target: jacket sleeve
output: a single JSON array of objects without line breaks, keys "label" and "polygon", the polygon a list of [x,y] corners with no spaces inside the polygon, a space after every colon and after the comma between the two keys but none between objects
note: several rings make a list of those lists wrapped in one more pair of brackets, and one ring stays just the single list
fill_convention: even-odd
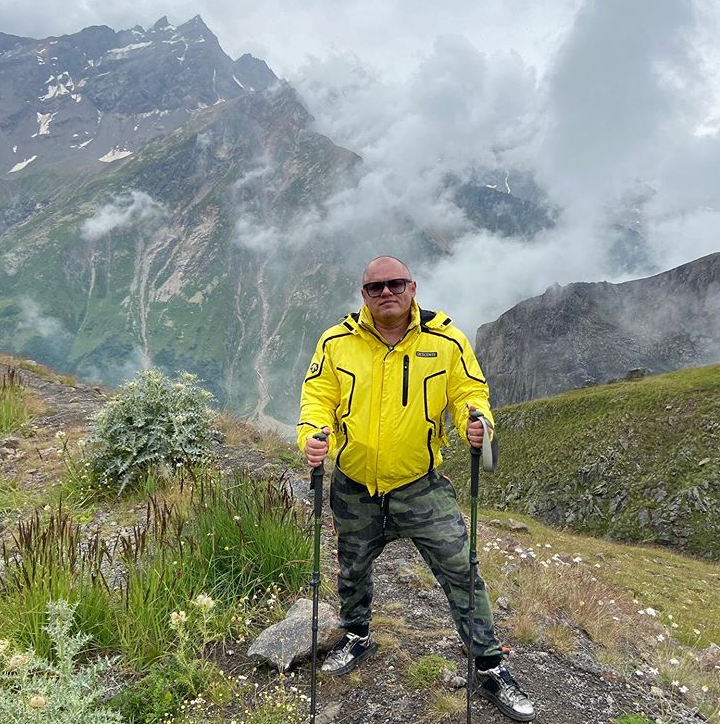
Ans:
[{"label": "jacket sleeve", "polygon": [[467,431],[466,427],[469,415],[469,406],[474,406],[494,427],[494,420],[490,406],[489,397],[489,388],[483,373],[467,338],[463,333],[456,329],[455,338],[458,343],[450,372],[448,384],[449,406],[454,425],[462,439],[467,443]]},{"label": "jacket sleeve", "polygon": [[332,430],[328,440],[329,445],[328,456],[333,453],[335,446],[335,436],[332,431],[336,428],[335,412],[340,402],[340,386],[329,354],[330,350],[325,333],[319,340],[302,385],[299,421],[297,427],[297,442],[299,450],[304,453],[307,440],[326,426]]}]

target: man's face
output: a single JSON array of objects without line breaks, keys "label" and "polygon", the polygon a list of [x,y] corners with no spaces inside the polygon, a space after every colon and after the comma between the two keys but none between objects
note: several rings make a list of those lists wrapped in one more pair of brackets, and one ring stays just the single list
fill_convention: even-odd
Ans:
[{"label": "man's face", "polygon": [[[392,293],[388,287],[384,286],[380,296],[374,297],[369,295],[363,287],[361,292],[363,300],[368,307],[375,322],[385,325],[390,325],[407,318],[416,290],[416,282],[407,282],[404,292],[398,294]],[[403,264],[393,259],[381,259],[374,262],[367,268],[363,280],[363,285],[372,282],[381,282],[396,279],[407,279],[411,277]]]}]

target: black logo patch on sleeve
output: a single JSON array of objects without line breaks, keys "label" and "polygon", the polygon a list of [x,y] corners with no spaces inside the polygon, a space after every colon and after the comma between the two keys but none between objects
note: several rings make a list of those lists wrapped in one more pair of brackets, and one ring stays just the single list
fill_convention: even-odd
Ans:
[{"label": "black logo patch on sleeve", "polygon": [[417,351],[415,356],[429,358],[433,358],[438,356],[438,353],[435,351],[427,351],[429,352],[421,351]]}]

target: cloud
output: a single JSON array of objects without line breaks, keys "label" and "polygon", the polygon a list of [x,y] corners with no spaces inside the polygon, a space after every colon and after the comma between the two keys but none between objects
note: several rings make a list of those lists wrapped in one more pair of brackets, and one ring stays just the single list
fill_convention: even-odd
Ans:
[{"label": "cloud", "polygon": [[[678,264],[719,247],[713,236],[720,188],[720,137],[712,134],[720,116],[719,52],[716,47],[718,7],[707,0],[658,3],[653,0],[561,0],[551,3],[528,3],[521,0],[448,0],[440,14],[431,2],[411,0],[334,3],[323,0],[291,5],[275,0],[262,4],[176,0],[70,4],[66,13],[47,12],[60,4],[49,0],[25,9],[0,12],[0,20],[8,32],[70,32],[96,21],[118,28],[150,23],[164,13],[178,25],[199,12],[232,56],[250,50],[295,84],[316,120],[315,129],[363,156],[362,177],[356,186],[339,187],[326,203],[284,226],[269,221],[248,204],[242,190],[273,181],[272,159],[260,159],[256,169],[238,182],[236,243],[250,249],[299,249],[306,245],[336,244],[340,262],[358,273],[367,259],[384,252],[406,257],[421,281],[420,294],[453,316],[466,318],[467,332],[529,294],[539,293],[554,282],[617,280]],[[561,211],[557,226],[528,243],[475,231],[443,190],[448,172],[465,179],[477,167],[503,171],[531,173]],[[153,205],[131,196],[95,215],[82,230],[87,239],[133,222]],[[418,229],[450,252],[435,268],[417,268]],[[617,241],[624,231],[636,232],[645,249],[630,263],[618,263]]]},{"label": "cloud", "polygon": [[16,329],[23,331],[29,331],[38,336],[44,339],[57,340],[58,343],[67,341],[71,336],[60,319],[44,313],[40,305],[33,299],[29,297],[23,297],[20,301],[20,320]]},{"label": "cloud", "polygon": [[601,203],[622,193],[639,178],[653,179],[666,148],[674,146],[678,137],[691,131],[701,97],[698,74],[698,61],[690,41],[697,17],[691,0],[659,4],[650,0],[639,0],[629,4],[620,0],[590,0],[583,4],[547,78],[547,100],[543,115],[545,133],[540,150],[539,169],[562,200],[578,204],[583,198],[590,204]]},{"label": "cloud", "polygon": [[117,197],[110,203],[104,205],[90,217],[81,224],[80,231],[83,238],[89,241],[94,241],[114,230],[130,227],[135,224],[164,214],[164,206],[142,191],[132,190],[127,193]]},{"label": "cloud", "polygon": [[119,386],[128,381],[132,380],[138,371],[150,369],[154,365],[139,345],[134,345],[124,357],[106,361],[102,364],[96,363],[82,365],[79,370],[85,380],[101,380],[113,386]]}]

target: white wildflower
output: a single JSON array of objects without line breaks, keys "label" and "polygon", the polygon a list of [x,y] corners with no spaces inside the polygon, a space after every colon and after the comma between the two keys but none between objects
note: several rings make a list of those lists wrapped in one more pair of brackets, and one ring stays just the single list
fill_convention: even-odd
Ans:
[{"label": "white wildflower", "polygon": [[215,602],[210,596],[201,593],[195,598],[194,602],[197,607],[204,610],[208,611],[215,606]]},{"label": "white wildflower", "polygon": [[170,615],[170,625],[172,628],[176,628],[186,623],[187,619],[187,612],[180,610],[182,611],[173,611]]}]

